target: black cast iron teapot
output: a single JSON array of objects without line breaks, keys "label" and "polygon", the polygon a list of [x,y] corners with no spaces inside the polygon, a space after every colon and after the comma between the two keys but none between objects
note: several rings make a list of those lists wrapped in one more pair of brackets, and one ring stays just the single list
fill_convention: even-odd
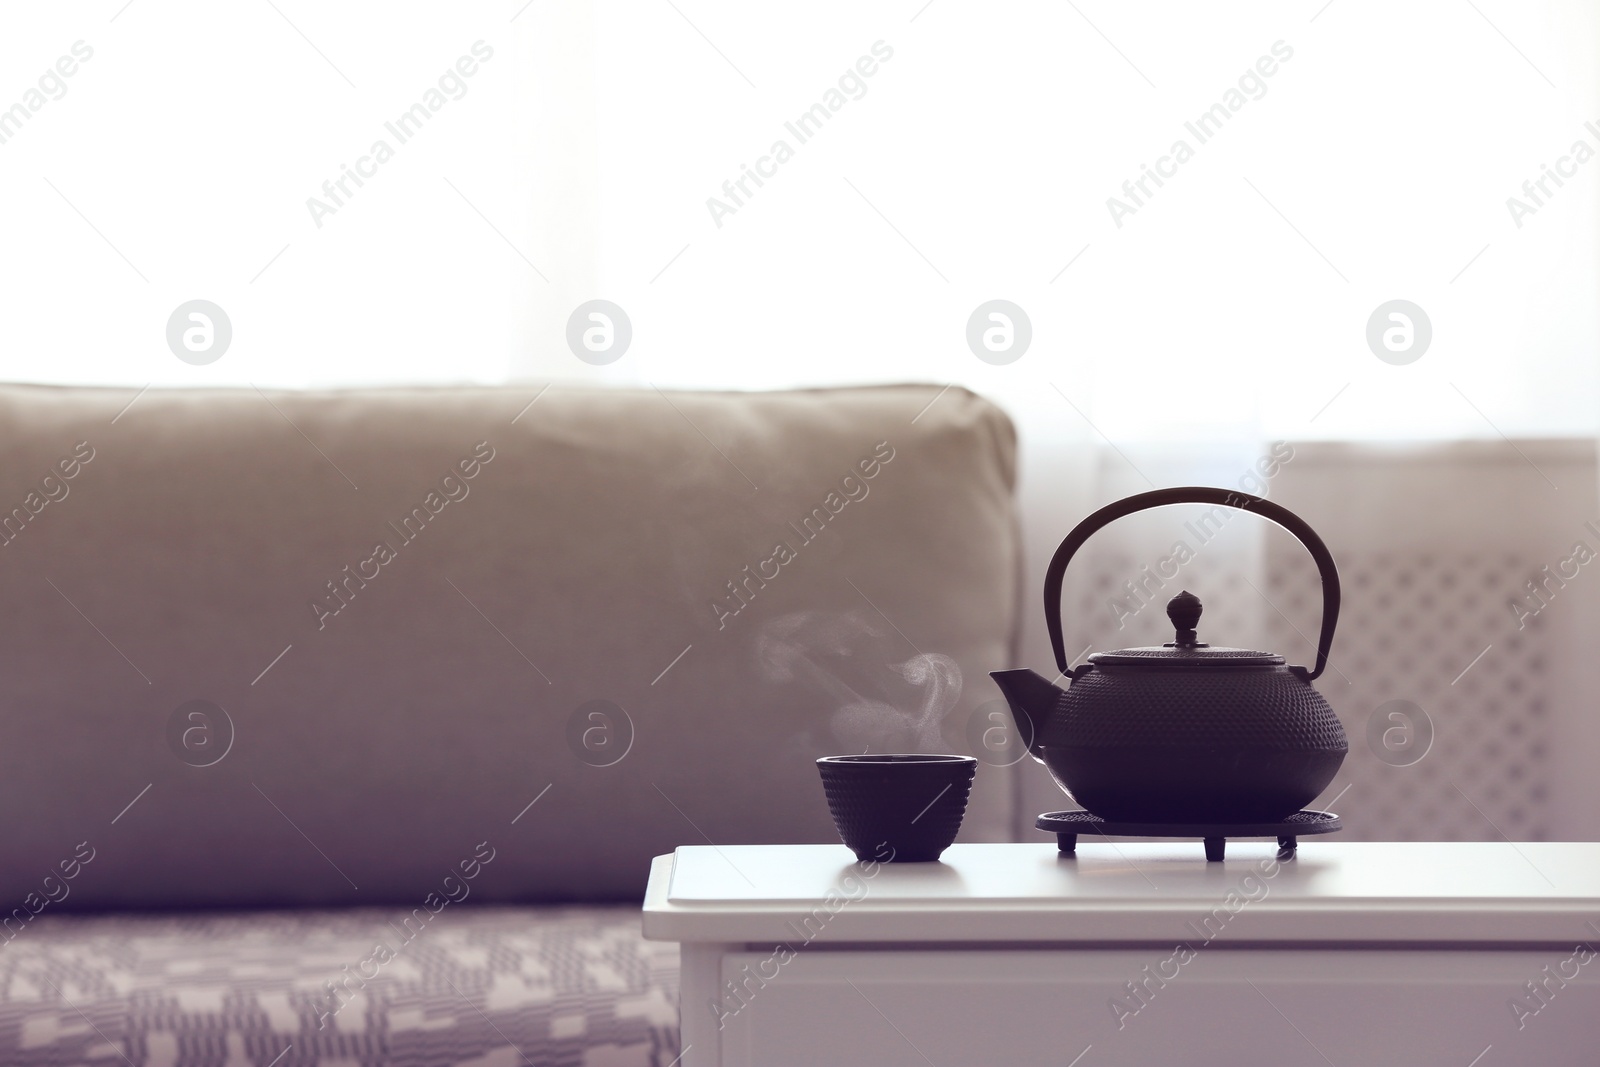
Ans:
[{"label": "black cast iron teapot", "polygon": [[[1058,548],[1047,570],[1044,592],[1046,618],[1056,662],[1071,684],[1065,691],[1028,669],[992,672],[1034,757],[1046,766],[1062,789],[1091,813],[1109,821],[1149,823],[1237,823],[1285,819],[1324,791],[1349,751],[1344,729],[1328,703],[1311,684],[1325,669],[1341,601],[1335,562],[1320,538],[1305,522],[1281,506],[1254,495],[1206,487],[1183,487],[1142,493],[1101,508],[1073,529]],[[1167,609],[1177,633],[1166,645],[1095,653],[1083,667],[1070,668],[1063,649],[1060,590],[1068,561],[1089,537],[1106,524],[1137,511],[1179,503],[1211,504],[1248,511],[1276,522],[1298,538],[1314,559],[1320,572],[1324,605],[1314,669],[1288,665],[1276,654],[1199,643],[1196,630],[1202,604],[1187,591],[1173,598]]]}]

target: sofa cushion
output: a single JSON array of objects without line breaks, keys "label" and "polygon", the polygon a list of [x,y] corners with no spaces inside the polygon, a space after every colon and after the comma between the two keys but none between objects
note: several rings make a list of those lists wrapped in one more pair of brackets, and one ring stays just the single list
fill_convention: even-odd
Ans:
[{"label": "sofa cushion", "polygon": [[[260,393],[254,390],[116,390],[0,386],[0,596],[8,609],[0,647],[0,810],[11,813],[0,849],[0,909],[100,907],[417,904],[483,847],[498,855],[477,900],[638,899],[653,857],[679,844],[834,840],[813,759],[827,753],[906,749],[969,751],[967,720],[994,695],[983,672],[1010,664],[1017,553],[1011,505],[1015,440],[997,408],[962,389],[913,386],[748,394],[526,387]],[[981,766],[961,840],[1005,840],[1011,828],[1009,769]]]},{"label": "sofa cushion", "polygon": [[677,1059],[677,947],[641,940],[636,908],[466,908],[447,908],[425,922],[395,910],[355,909],[165,916],[43,916],[5,948],[0,1000],[0,1062],[12,1067],[129,1063],[145,1067],[227,1067],[238,1064],[314,1067],[319,1064],[416,1067],[470,1064],[479,1067],[667,1067]]}]

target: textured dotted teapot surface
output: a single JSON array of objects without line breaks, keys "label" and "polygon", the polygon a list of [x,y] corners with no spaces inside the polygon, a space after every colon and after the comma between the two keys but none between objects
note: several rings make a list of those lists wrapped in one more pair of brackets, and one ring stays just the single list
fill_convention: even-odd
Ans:
[{"label": "textured dotted teapot surface", "polygon": [[1171,669],[1129,668],[1097,664],[1062,693],[1040,739],[1045,747],[1146,747],[1211,748],[1220,746],[1301,751],[1345,752],[1349,748],[1342,725],[1326,700],[1309,684],[1282,667]]}]

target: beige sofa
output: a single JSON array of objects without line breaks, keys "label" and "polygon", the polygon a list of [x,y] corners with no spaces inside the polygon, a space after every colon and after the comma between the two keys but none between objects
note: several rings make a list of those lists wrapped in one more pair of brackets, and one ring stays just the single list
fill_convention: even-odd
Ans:
[{"label": "beige sofa", "polygon": [[[650,858],[679,844],[831,840],[813,759],[831,751],[972,750],[969,727],[995,705],[986,671],[1014,664],[1019,558],[1012,501],[1016,443],[1007,417],[963,389],[906,386],[761,394],[674,393],[533,387],[285,393],[0,387],[0,585],[5,597],[0,798],[10,816],[0,850],[0,1063],[419,1063],[671,1063],[676,1056],[675,958],[639,941],[636,909]],[[1012,767],[981,766],[962,840],[1010,839],[1019,831]]]}]

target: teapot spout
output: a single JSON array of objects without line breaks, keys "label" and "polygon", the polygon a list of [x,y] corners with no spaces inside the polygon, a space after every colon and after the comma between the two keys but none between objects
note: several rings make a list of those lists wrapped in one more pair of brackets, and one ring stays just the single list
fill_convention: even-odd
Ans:
[{"label": "teapot spout", "polygon": [[1043,751],[1040,741],[1044,726],[1055,709],[1064,691],[1029,668],[991,672],[990,676],[1001,690],[1009,706],[1017,727],[1028,746],[1029,754],[1042,762]]}]

